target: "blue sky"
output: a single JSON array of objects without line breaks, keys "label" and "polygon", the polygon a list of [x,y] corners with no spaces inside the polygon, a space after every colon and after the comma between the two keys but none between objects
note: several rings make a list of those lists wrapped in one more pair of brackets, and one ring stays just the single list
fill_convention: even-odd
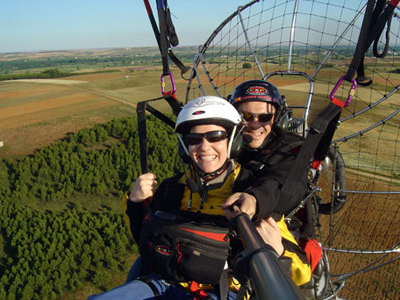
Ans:
[{"label": "blue sky", "polygon": [[[10,52],[96,48],[125,47],[157,46],[144,4],[142,0],[21,0],[0,0],[0,52]],[[181,45],[199,45],[203,43],[217,26],[239,6],[249,2],[245,0],[168,0],[173,17],[173,21],[176,28]],[[150,0],[154,15],[157,19],[156,0]]]}]

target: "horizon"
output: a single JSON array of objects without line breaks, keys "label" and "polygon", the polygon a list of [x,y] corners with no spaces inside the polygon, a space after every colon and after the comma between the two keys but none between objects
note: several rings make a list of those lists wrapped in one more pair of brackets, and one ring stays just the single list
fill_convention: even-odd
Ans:
[{"label": "horizon", "polygon": [[[138,46],[122,47],[124,46],[116,47],[109,47],[87,48],[66,49],[50,50],[45,50],[47,49],[39,50],[13,51],[7,52],[1,52],[0,50],[0,55],[14,54],[31,53],[51,53],[64,52],[85,51],[118,50],[125,50],[145,48],[151,48],[159,52],[157,44],[151,46]],[[180,45],[171,49],[173,50],[185,48],[196,48],[200,45]],[[349,45],[338,45],[335,49],[345,48],[349,48]],[[308,48],[306,45],[296,45],[296,49]],[[268,47],[270,48],[281,48],[282,44],[280,45],[274,45]],[[321,46],[327,46],[332,45],[329,43],[325,43],[327,44],[322,43]],[[393,49],[400,49],[400,46],[396,47],[392,45]],[[265,47],[260,45],[259,45],[259,47]],[[328,50],[323,50],[326,51]]]},{"label": "horizon", "polygon": [[[120,46],[122,47],[110,47],[90,48],[84,48],[68,49],[48,50],[42,49],[44,50],[36,50],[18,51],[4,52],[0,52],[0,54],[11,54],[30,53],[45,53],[66,52],[82,51],[95,50],[120,50],[118,49],[125,50],[133,49],[146,48],[153,48],[158,50],[158,46],[146,46],[128,47],[124,47]],[[195,45],[188,45],[186,46],[177,46],[180,47],[198,47]],[[172,48],[175,49],[177,48]]]},{"label": "horizon", "polygon": [[[116,0],[112,2],[103,0],[87,0],[83,2],[78,0],[72,0],[67,3],[58,3],[48,0],[41,0],[39,5],[28,0],[21,0],[17,1],[0,1],[0,53],[9,53],[70,50],[83,49],[148,47],[157,47],[157,43],[143,2],[124,0]],[[213,30],[239,6],[249,1],[233,0],[227,3],[204,0],[200,4],[189,1],[169,0],[168,4],[170,8],[172,18],[181,46],[197,46],[203,43],[212,34]],[[157,8],[154,1],[150,1],[153,14],[158,23]],[[199,21],[193,17],[194,12]]]}]

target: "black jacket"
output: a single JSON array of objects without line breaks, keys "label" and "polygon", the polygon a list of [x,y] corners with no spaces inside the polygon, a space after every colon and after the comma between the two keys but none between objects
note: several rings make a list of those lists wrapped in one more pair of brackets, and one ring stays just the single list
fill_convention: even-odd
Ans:
[{"label": "black jacket", "polygon": [[286,134],[277,138],[268,143],[264,148],[255,150],[246,148],[242,151],[238,161],[241,165],[253,172],[257,179],[252,185],[252,188],[247,192],[254,195],[258,201],[258,214],[257,219],[263,219],[269,216],[273,216],[278,221],[283,214],[286,215],[296,208],[307,192],[307,174],[299,175],[299,182],[295,194],[291,197],[282,193],[281,188],[293,165],[299,150],[304,140],[302,137],[292,134]]}]

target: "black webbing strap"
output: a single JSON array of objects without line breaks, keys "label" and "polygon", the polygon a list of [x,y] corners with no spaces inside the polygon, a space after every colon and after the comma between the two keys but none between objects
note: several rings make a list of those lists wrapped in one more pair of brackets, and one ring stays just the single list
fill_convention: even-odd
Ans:
[{"label": "black webbing strap", "polygon": [[166,23],[166,16],[163,1],[156,1],[162,3],[158,3],[158,8],[157,6],[158,12],[159,23],[160,41],[160,51],[162,60],[163,70],[163,75],[169,75],[170,73],[168,62],[168,51],[169,47],[168,34]]},{"label": "black webbing strap", "polygon": [[173,112],[175,116],[178,116],[179,113],[182,108],[183,104],[177,100],[175,96],[170,94],[166,95],[165,94],[163,98],[168,102],[168,103],[172,109]]},{"label": "black webbing strap", "polygon": [[[378,0],[378,2],[375,9],[377,12],[373,16],[373,22],[370,26],[370,29],[367,36],[367,42],[365,46],[366,47],[365,52],[369,48],[373,41],[377,39],[380,35],[384,29],[385,25],[392,16],[395,8],[398,4],[400,0],[393,0],[385,7],[383,11],[382,12],[383,7],[386,2],[385,0]],[[377,15],[378,17],[375,16]]]},{"label": "black webbing strap", "polygon": [[289,173],[289,174],[282,186],[282,191],[284,199],[283,201],[290,201],[297,190],[298,183],[307,170],[310,162],[313,157],[317,160],[322,160],[326,155],[339,119],[342,110],[341,106],[331,102],[318,114],[311,125],[310,129],[304,142]]},{"label": "black webbing strap", "polygon": [[158,3],[159,30],[160,41],[159,44],[162,59],[163,69],[163,75],[169,75],[170,72],[168,64],[168,56],[180,70],[182,75],[186,73],[190,68],[184,65],[175,55],[170,48],[171,44],[173,47],[178,46],[179,42],[174,26],[172,22],[170,11],[167,4],[167,0],[159,0]]},{"label": "black webbing strap", "polygon": [[227,300],[228,298],[229,288],[229,284],[227,270],[225,269],[222,273],[219,282],[219,288],[220,296],[220,300]]},{"label": "black webbing strap", "polygon": [[169,7],[167,5],[167,0],[165,0],[165,22],[167,30],[168,38],[169,41],[172,46],[175,47],[179,45],[179,42],[177,34],[171,18],[171,15]]},{"label": "black webbing strap", "polygon": [[[390,31],[393,11],[396,5],[394,6],[391,4],[383,11],[387,1],[385,0],[380,0],[376,4],[372,18],[373,22],[370,26],[371,35],[372,36],[368,37],[372,39],[367,41],[367,46],[366,53],[368,48],[373,41],[373,55],[378,58],[384,58],[388,52],[390,39]],[[364,75],[364,68],[361,63],[357,71],[357,81],[362,85],[368,85],[372,83],[372,80]],[[385,43],[382,51],[379,53],[378,47],[379,41],[385,26],[385,22],[387,25],[385,36]],[[379,20],[379,24],[377,24],[377,20]]]},{"label": "black webbing strap", "polygon": [[175,122],[170,119],[164,115],[159,111],[153,107],[148,104],[146,108],[149,112],[161,120],[172,128],[176,127],[175,126]]},{"label": "black webbing strap", "polygon": [[150,102],[165,99],[169,104],[173,110],[174,114],[177,115],[182,107],[182,104],[170,95],[158,98],[140,102],[137,105],[136,111],[137,113],[138,129],[140,152],[141,170],[143,174],[148,172],[147,149],[147,141],[146,118],[146,111],[150,112],[153,115],[171,127],[175,129],[175,122],[153,107],[147,103]]},{"label": "black webbing strap", "polygon": [[372,81],[369,77],[365,77],[363,63],[365,55],[372,43],[375,41],[374,46],[374,53],[377,53],[377,45],[379,38],[383,31],[386,23],[388,24],[386,35],[386,42],[384,50],[376,57],[383,57],[387,52],[389,40],[390,24],[394,9],[400,1],[398,0],[393,0],[387,5],[387,0],[377,0],[376,5],[375,4],[375,0],[369,0],[366,9],[358,41],[353,59],[345,76],[346,81],[351,81],[357,70],[357,82],[362,85],[368,85],[372,83]]},{"label": "black webbing strap", "polygon": [[168,52],[168,54],[170,58],[174,63],[180,70],[181,71],[181,75],[183,75],[192,68],[188,66],[186,66],[175,56],[176,55],[172,52],[173,51],[169,49]]},{"label": "black webbing strap", "polygon": [[138,130],[139,140],[140,152],[141,170],[142,174],[148,173],[147,149],[147,142],[146,121],[146,110],[147,102],[148,101],[138,102],[136,112],[137,112]]},{"label": "black webbing strap", "polygon": [[[144,0],[144,2],[148,15],[159,49],[161,54],[162,49],[161,45],[160,32],[150,5],[148,0]],[[169,9],[167,11],[167,16],[163,18],[165,19],[167,24],[166,28],[168,33],[169,30],[170,41],[173,46],[178,45],[178,39],[174,28],[172,22]],[[168,55],[175,64],[181,71],[182,75],[186,73],[191,68],[184,65],[175,55],[169,48],[167,51]]]},{"label": "black webbing strap", "polygon": [[[373,52],[374,56],[378,58],[382,58],[386,55],[388,48],[389,44],[390,32],[391,17],[390,15],[386,21],[384,22],[388,24],[386,35],[385,34],[386,41],[384,49],[382,53],[378,53],[378,45],[379,39],[383,31],[384,27],[384,25],[381,30],[377,35],[374,40]],[[386,4],[386,0],[381,0],[376,3],[376,4],[372,18],[372,22],[376,24],[376,20],[378,20],[380,14],[383,12],[385,4]],[[374,25],[375,24],[371,24],[370,28],[372,29]]]},{"label": "black webbing strap", "polygon": [[345,79],[349,81],[353,79],[356,72],[360,64],[364,57],[366,51],[365,46],[367,42],[368,33],[370,29],[370,26],[372,21],[372,17],[374,10],[374,6],[375,0],[368,0],[367,6],[365,12],[364,17],[359,36],[354,55],[345,77]]},{"label": "black webbing strap", "polygon": [[380,58],[384,58],[388,52],[390,40],[390,30],[391,26],[392,18],[389,18],[387,21],[387,26],[385,36],[385,44],[383,49],[380,53],[378,49],[379,38],[382,34],[384,28],[383,27],[381,33],[379,33],[379,37],[374,40],[373,49],[373,53],[375,57]]}]

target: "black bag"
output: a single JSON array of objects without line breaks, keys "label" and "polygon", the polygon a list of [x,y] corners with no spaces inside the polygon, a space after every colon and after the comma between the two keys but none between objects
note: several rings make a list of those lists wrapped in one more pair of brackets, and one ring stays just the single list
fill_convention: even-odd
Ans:
[{"label": "black bag", "polygon": [[[143,270],[145,274],[152,272],[158,274],[162,278],[172,282],[181,282],[196,281],[197,283],[218,284],[222,274],[227,265],[227,260],[230,252],[229,229],[227,220],[222,216],[212,216],[188,212],[182,212],[186,215],[169,213],[167,212],[158,211],[155,213],[149,212],[144,219],[139,246],[140,254],[143,260]],[[225,225],[214,221],[222,218],[226,220]]]}]

